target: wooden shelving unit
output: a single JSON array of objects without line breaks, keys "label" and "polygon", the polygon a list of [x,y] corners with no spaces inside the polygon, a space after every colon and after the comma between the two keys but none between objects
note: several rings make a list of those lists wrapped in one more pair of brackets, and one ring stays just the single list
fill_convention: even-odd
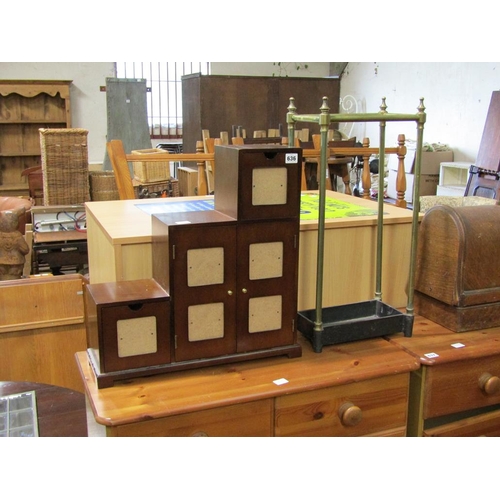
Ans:
[{"label": "wooden shelving unit", "polygon": [[41,160],[39,128],[71,128],[70,91],[71,81],[47,80],[0,80],[0,196],[28,196],[28,190],[27,177],[21,175],[24,169],[41,165]]}]

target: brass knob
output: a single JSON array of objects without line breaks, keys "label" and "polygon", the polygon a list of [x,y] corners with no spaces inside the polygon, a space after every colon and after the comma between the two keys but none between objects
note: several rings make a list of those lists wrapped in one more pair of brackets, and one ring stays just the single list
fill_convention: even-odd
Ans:
[{"label": "brass knob", "polygon": [[242,291],[242,293],[246,294],[248,291],[246,288],[243,288]]},{"label": "brass knob", "polygon": [[362,410],[357,406],[350,402],[346,402],[339,408],[338,413],[342,425],[351,427],[357,425],[361,422],[362,418]]},{"label": "brass knob", "polygon": [[228,290],[228,292],[227,292],[229,296],[232,296],[233,295],[233,291],[232,290]]},{"label": "brass knob", "polygon": [[485,394],[490,395],[495,395],[500,393],[500,379],[498,376],[494,376],[489,373],[483,373],[479,379],[479,385],[481,389]]}]

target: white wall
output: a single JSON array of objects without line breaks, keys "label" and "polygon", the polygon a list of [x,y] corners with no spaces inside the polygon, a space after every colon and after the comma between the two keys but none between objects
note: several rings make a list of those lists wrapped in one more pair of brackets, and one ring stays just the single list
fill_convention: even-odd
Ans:
[{"label": "white wall", "polygon": [[[423,97],[427,115],[427,120],[424,130],[424,142],[439,142],[448,144],[453,150],[455,161],[474,162],[478,151],[492,91],[500,89],[500,62],[430,63],[350,62],[341,79],[341,96],[351,94],[364,103],[366,113],[378,112],[383,97],[386,97],[387,111],[395,113],[416,113],[420,98]],[[416,124],[408,123],[387,124],[386,143],[391,146],[396,143],[398,133],[405,133],[407,138],[416,139]],[[366,134],[372,145],[379,145],[379,124],[366,124]]]},{"label": "white wall", "polygon": [[106,84],[105,77],[115,77],[115,67],[113,62],[66,62],[62,63],[52,62],[0,62],[0,79],[49,80],[71,80],[70,95],[72,122],[72,126],[76,128],[83,128],[89,130],[88,140],[89,154],[89,163],[102,163],[104,159],[107,128],[106,105],[106,93],[100,91],[100,87]]}]

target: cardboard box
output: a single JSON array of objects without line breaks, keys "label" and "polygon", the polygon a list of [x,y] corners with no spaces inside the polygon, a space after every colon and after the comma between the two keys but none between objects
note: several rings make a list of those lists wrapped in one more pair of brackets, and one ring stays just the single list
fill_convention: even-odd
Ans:
[{"label": "cardboard box", "polygon": [[[439,182],[439,174],[435,174],[431,175],[421,174],[420,179],[420,190],[419,192],[420,196],[429,195],[436,195],[437,189]],[[390,199],[397,199],[396,183],[397,171],[390,169],[388,178],[387,195]],[[406,183],[405,200],[409,203],[413,203],[413,185],[415,176],[410,173],[406,173]]]},{"label": "cardboard box", "polygon": [[[439,175],[441,162],[452,162],[454,157],[453,155],[453,151],[437,152],[424,152],[422,153],[421,170],[421,175]],[[405,172],[414,174],[415,158],[416,150],[408,149],[404,162]],[[388,162],[388,169],[397,171],[398,167],[398,159],[396,154],[390,154]]]}]

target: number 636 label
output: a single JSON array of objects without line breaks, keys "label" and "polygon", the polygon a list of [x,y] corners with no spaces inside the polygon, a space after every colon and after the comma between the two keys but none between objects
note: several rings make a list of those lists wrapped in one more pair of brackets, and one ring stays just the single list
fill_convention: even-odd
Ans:
[{"label": "number 636 label", "polygon": [[298,163],[298,154],[296,153],[289,153],[285,155],[285,163],[288,164],[293,164]]}]

